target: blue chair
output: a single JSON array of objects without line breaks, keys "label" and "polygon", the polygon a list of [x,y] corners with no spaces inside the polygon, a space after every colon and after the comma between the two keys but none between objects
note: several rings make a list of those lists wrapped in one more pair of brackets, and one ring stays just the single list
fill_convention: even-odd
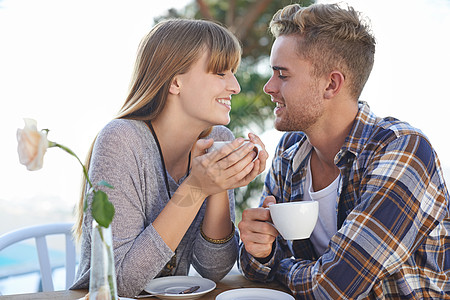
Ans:
[{"label": "blue chair", "polygon": [[11,245],[25,240],[34,238],[36,245],[39,262],[42,287],[43,292],[54,291],[54,288],[52,276],[52,269],[50,263],[49,253],[47,245],[46,236],[62,234],[65,235],[65,265],[66,277],[65,286],[67,290],[73,283],[75,278],[76,256],[75,246],[72,235],[72,229],[73,223],[51,223],[49,224],[37,225],[18,229],[4,234],[0,236],[0,251]]}]

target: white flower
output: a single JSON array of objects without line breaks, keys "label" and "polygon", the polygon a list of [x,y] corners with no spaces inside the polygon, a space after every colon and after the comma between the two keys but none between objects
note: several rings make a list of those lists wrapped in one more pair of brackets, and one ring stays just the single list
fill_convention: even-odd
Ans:
[{"label": "white flower", "polygon": [[[101,181],[94,186],[90,179],[86,168],[79,158],[72,150],[65,146],[47,139],[48,129],[38,131],[36,121],[32,119],[24,119],[25,123],[25,128],[17,130],[18,149],[19,159],[20,163],[26,166],[28,170],[32,171],[41,169],[43,165],[43,157],[46,152],[47,148],[58,147],[76,158],[82,167],[89,188],[84,198],[83,209],[85,212],[88,206],[87,200],[92,194],[91,211],[92,217],[99,225],[98,231],[102,233],[100,227],[109,228],[115,213],[114,205],[109,201],[108,196],[104,191],[98,189],[100,186],[113,188],[110,184],[105,181]],[[117,300],[117,291],[114,279],[108,275],[107,279],[108,283],[100,288],[94,298],[98,300]],[[108,259],[113,262],[114,260],[112,251],[107,251]],[[104,239],[103,235],[99,235],[106,248],[110,247]],[[108,268],[113,270],[111,274],[114,274],[114,264],[108,266]],[[91,269],[91,281],[93,277],[93,269]]]},{"label": "white flower", "polygon": [[20,163],[26,166],[28,170],[32,171],[41,169],[43,165],[43,158],[49,145],[47,138],[47,131],[37,131],[37,122],[32,119],[24,119],[25,123],[25,128],[17,130],[18,151]]},{"label": "white flower", "polygon": [[47,139],[48,130],[46,129],[39,131],[38,132],[36,120],[25,118],[25,128],[17,130],[18,149],[19,159],[20,163],[26,166],[28,170],[33,171],[41,169],[43,165],[43,158],[48,147],[58,147],[76,158],[82,167],[86,179],[89,186],[89,190],[84,198],[84,211],[87,207],[87,199],[90,194],[92,194],[92,199],[91,210],[93,218],[103,227],[108,228],[111,223],[115,213],[114,205],[108,200],[108,195],[104,192],[98,189],[99,186],[114,188],[110,184],[103,180],[97,183],[97,187],[93,185],[89,178],[87,170],[77,155],[72,150],[65,146]]}]

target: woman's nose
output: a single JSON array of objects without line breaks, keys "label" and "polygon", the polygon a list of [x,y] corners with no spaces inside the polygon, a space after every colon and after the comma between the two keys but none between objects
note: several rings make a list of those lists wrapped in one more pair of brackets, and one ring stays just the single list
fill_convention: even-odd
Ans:
[{"label": "woman's nose", "polygon": [[239,83],[237,80],[237,79],[234,74],[233,75],[229,83],[229,87],[230,91],[234,94],[238,94],[241,90]]}]

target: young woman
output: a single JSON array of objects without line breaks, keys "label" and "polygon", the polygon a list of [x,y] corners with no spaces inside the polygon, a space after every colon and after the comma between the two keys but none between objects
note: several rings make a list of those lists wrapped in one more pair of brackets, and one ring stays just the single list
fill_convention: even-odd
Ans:
[{"label": "young woman", "polygon": [[[116,210],[112,226],[118,293],[130,297],[139,294],[150,280],[156,277],[172,275],[187,275],[191,263],[200,275],[218,281],[229,272],[237,258],[239,237],[234,226],[234,203],[233,188],[246,185],[264,170],[268,155],[260,139],[253,134],[249,135],[251,142],[242,147],[243,138],[234,139],[233,134],[224,126],[230,122],[231,96],[241,91],[234,74],[240,62],[241,48],[236,38],[227,29],[208,21],[178,19],[161,22],[155,26],[141,43],[128,96],[117,118],[103,128],[96,139],[91,155],[89,172],[92,182],[104,180],[115,187],[106,191]],[[80,201],[77,233],[81,236],[81,259],[76,281],[72,288],[87,288],[89,283],[90,259],[90,238],[92,219],[90,213],[83,214],[82,202]],[[207,154],[207,150],[216,140],[230,140],[232,145]],[[255,154],[252,150],[255,142],[264,148],[254,162]]]}]

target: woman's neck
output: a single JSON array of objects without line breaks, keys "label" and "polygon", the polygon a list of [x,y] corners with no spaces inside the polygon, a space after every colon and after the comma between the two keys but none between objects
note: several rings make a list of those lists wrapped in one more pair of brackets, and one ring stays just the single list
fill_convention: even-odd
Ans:
[{"label": "woman's neck", "polygon": [[167,118],[161,118],[159,117],[151,122],[159,142],[164,159],[165,166],[167,171],[175,181],[177,181],[186,174],[189,162],[189,155],[201,131],[200,129],[195,130],[190,126],[183,125],[176,121],[172,121]]}]

